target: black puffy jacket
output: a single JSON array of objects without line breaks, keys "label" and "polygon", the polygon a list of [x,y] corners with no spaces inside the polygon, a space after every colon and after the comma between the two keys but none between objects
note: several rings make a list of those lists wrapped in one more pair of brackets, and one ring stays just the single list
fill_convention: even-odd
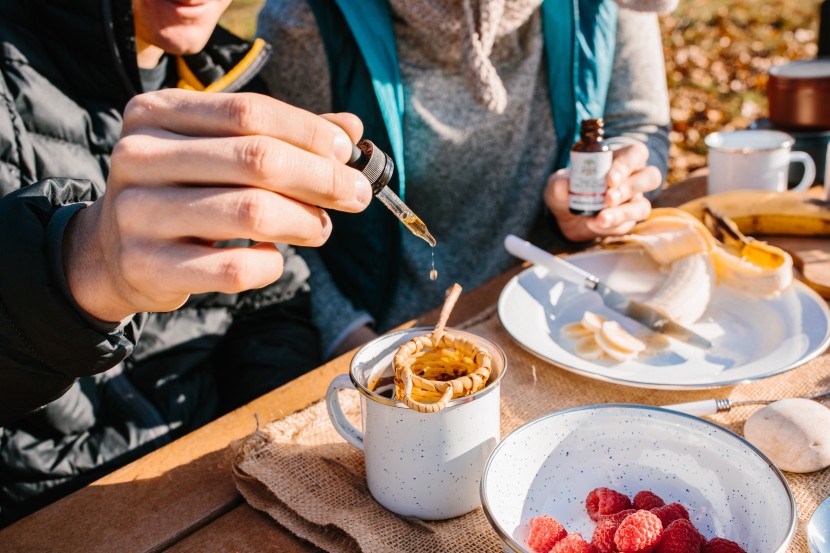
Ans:
[{"label": "black puffy jacket", "polygon": [[[92,201],[104,191],[111,152],[121,130],[121,114],[128,100],[142,89],[136,62],[131,0],[0,0],[0,363],[0,527],[13,520],[306,371],[319,364],[317,335],[310,323],[306,285],[307,270],[300,258],[287,248],[284,277],[265,289],[235,295],[209,294],[192,297],[184,307],[170,314],[137,315],[121,329],[107,329],[77,309],[68,294],[60,262],[60,245],[64,226],[81,202]],[[202,53],[168,61],[168,84],[211,90],[261,90],[256,74],[267,57],[268,46],[247,43],[218,28]]]}]

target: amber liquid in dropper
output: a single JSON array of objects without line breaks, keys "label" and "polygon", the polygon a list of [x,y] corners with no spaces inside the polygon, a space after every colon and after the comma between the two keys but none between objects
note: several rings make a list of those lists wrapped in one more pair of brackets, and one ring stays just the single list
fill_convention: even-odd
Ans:
[{"label": "amber liquid in dropper", "polygon": [[435,247],[436,241],[429,232],[424,222],[416,215],[410,212],[403,215],[400,219],[401,221],[412,233],[426,241],[431,247]]}]

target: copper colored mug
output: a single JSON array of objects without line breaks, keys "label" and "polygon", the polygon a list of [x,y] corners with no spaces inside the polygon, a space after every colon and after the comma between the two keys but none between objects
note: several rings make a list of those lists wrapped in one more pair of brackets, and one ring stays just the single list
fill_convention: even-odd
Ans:
[{"label": "copper colored mug", "polygon": [[796,61],[776,66],[771,69],[767,86],[767,93],[769,102],[770,118],[776,127],[783,129],[798,130],[830,130],[830,58],[820,58],[811,60]]}]

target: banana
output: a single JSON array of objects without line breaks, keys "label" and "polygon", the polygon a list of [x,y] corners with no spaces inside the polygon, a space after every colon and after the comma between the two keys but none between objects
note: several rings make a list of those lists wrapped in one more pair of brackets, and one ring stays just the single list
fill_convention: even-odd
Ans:
[{"label": "banana", "polygon": [[561,333],[566,337],[576,339],[574,346],[574,352],[579,356],[588,360],[595,360],[605,357],[621,362],[632,360],[646,350],[646,345],[626,331],[618,322],[608,320],[601,316],[590,311],[585,311],[581,321],[570,323],[562,327]]},{"label": "banana", "polygon": [[603,355],[603,351],[597,342],[593,333],[592,333],[579,339],[574,346],[574,350],[576,354],[584,359],[591,360],[595,360],[600,359]]},{"label": "banana", "polygon": [[601,330],[598,335],[605,341],[616,349],[624,352],[628,352],[636,354],[644,351],[646,347],[644,343],[633,336],[629,333],[616,321],[607,321],[602,324]]},{"label": "banana", "polygon": [[830,236],[830,203],[817,196],[820,192],[818,187],[808,192],[769,192],[757,190],[740,190],[707,196],[682,204],[679,208],[688,212],[697,218],[702,220],[704,206],[708,206],[735,222],[739,230],[745,234],[775,234],[813,236]]},{"label": "banana", "polygon": [[573,322],[563,326],[560,333],[567,338],[574,339],[579,339],[588,336],[593,336],[593,331],[580,322]]},{"label": "banana", "polygon": [[671,264],[668,276],[649,299],[643,303],[656,309],[677,323],[686,325],[693,323],[699,319],[706,310],[713,290],[715,279],[715,272],[713,262],[708,252],[699,252],[684,257]]},{"label": "banana", "polygon": [[585,311],[581,320],[581,324],[587,329],[591,332],[595,333],[600,331],[602,325],[607,319],[600,315],[594,313],[590,311]]}]

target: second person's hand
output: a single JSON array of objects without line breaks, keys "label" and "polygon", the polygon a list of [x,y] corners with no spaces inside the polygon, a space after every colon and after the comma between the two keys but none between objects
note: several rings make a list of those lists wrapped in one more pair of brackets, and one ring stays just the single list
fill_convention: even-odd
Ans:
[{"label": "second person's hand", "polygon": [[[69,287],[77,303],[93,317],[114,322],[140,311],[170,311],[182,305],[190,294],[213,291],[231,293],[261,287],[274,281],[282,274],[283,259],[273,242],[282,242],[303,246],[323,245],[332,230],[326,208],[357,213],[366,207],[373,196],[368,182],[360,172],[344,165],[362,132],[362,123],[351,114],[318,116],[265,96],[253,94],[214,94],[176,90],[166,90],[136,96],[125,109],[122,135],[113,152],[106,194],[72,219],[63,240],[63,261]],[[240,238],[256,241],[252,247],[215,248],[217,242]]]},{"label": "second person's hand", "polygon": [[553,214],[564,236],[575,243],[599,237],[625,234],[631,230],[636,223],[648,217],[651,211],[651,203],[644,197],[644,193],[657,189],[662,181],[662,175],[656,167],[646,165],[649,152],[644,144],[627,145],[614,151],[614,159],[607,178],[606,207],[593,217],[586,217],[570,213],[568,206],[568,195],[569,177],[566,169],[554,173],[549,179],[544,195],[545,203]]}]

